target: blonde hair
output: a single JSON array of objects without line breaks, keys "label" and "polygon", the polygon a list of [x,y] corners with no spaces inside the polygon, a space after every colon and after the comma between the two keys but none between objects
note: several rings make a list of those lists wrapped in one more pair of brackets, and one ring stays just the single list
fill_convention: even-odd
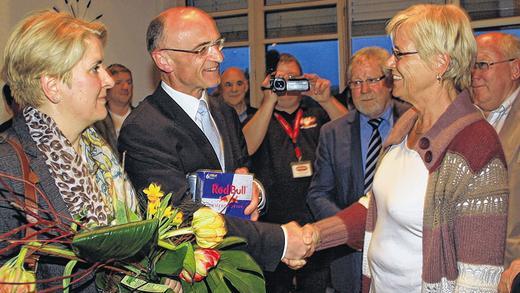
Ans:
[{"label": "blonde hair", "polygon": [[353,64],[359,62],[363,60],[372,60],[376,61],[379,66],[382,73],[386,75],[389,71],[385,64],[388,59],[389,59],[390,55],[386,50],[380,47],[374,47],[369,47],[363,48],[357,51],[351,58],[348,66],[347,73],[347,79],[350,80],[352,76],[352,70]]},{"label": "blonde hair", "polygon": [[471,83],[471,70],[476,57],[476,42],[471,27],[469,17],[464,10],[454,5],[446,5],[418,4],[401,11],[391,19],[386,28],[387,32],[393,39],[398,28],[407,23],[409,30],[409,36],[415,45],[420,57],[428,62],[432,62],[434,56],[438,54],[447,54],[450,58],[450,64],[441,79],[451,81],[459,91],[468,88]]},{"label": "blonde hair", "polygon": [[69,84],[71,77],[71,70],[78,63],[85,53],[87,47],[85,40],[90,37],[97,37],[104,45],[106,41],[106,28],[101,22],[87,22],[64,13],[58,13],[51,11],[40,11],[30,15],[18,23],[7,42],[4,53],[4,64],[2,70],[2,76],[5,82],[10,85],[15,101],[23,106],[28,105],[35,107],[40,106],[44,100],[44,93],[40,85],[40,78],[44,75],[55,77]]}]

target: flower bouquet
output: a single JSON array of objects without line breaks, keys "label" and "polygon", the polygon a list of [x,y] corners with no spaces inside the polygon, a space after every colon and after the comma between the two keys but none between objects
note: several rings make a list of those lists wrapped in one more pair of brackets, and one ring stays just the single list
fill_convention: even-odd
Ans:
[{"label": "flower bouquet", "polygon": [[[61,281],[61,285],[51,287],[40,292],[62,291],[69,292],[71,285],[82,282],[91,274],[96,273],[96,286],[106,292],[172,292],[163,282],[164,278],[180,280],[184,292],[265,292],[265,285],[261,269],[246,252],[232,249],[246,241],[237,237],[225,237],[226,231],[223,217],[209,208],[204,207],[197,210],[190,219],[185,219],[182,211],[169,205],[172,193],[165,195],[159,185],[152,183],[144,191],[148,199],[146,219],[125,207],[127,206],[113,197],[115,216],[110,226],[98,227],[84,224],[78,219],[69,219],[53,210],[52,205],[48,205],[50,210],[44,212],[52,215],[52,220],[40,215],[43,210],[39,208],[34,209],[26,207],[24,201],[13,197],[8,201],[34,220],[24,225],[0,235],[0,255],[15,251],[18,253],[0,267],[0,292],[35,292],[35,283],[40,283]],[[35,273],[25,264],[36,256],[50,256],[66,260],[63,276],[57,276],[51,279],[36,280]],[[16,238],[19,232],[29,228],[34,229],[35,233]],[[80,263],[84,269],[74,270]],[[48,202],[43,193],[39,192],[40,196]],[[43,234],[53,236],[34,237]]]}]

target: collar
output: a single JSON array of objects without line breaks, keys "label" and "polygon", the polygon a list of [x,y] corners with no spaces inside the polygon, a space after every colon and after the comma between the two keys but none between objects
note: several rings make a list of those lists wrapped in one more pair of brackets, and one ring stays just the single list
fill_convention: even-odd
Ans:
[{"label": "collar", "polygon": [[[392,110],[393,108],[393,104],[391,101],[387,106],[387,107],[379,118],[381,118],[383,119],[382,123],[385,122],[389,124],[390,125],[392,125],[391,121],[393,112]],[[367,124],[370,119],[371,121],[371,118],[370,118],[364,114],[358,111],[360,116],[360,121],[362,124],[363,125]]]},{"label": "collar", "polygon": [[204,91],[200,99],[184,93],[178,91],[174,89],[167,84],[161,80],[161,86],[166,93],[187,113],[190,118],[194,121],[198,110],[200,101],[201,99],[205,100],[209,108],[209,104],[207,98],[207,93],[208,92]]},{"label": "collar", "polygon": [[110,110],[107,106],[107,109],[111,117],[115,117],[120,119],[121,120],[125,120],[129,115],[132,109],[133,108],[129,108],[127,112],[123,115],[120,115],[114,112],[110,111]]},{"label": "collar", "polygon": [[517,97],[520,92],[520,85],[511,95],[507,97],[499,107],[489,113],[488,117],[490,117],[494,115],[499,114],[503,115],[508,113]]},{"label": "collar", "polygon": [[[435,167],[448,146],[456,135],[467,126],[475,122],[483,119],[481,113],[475,108],[470,99],[469,93],[465,90],[458,95],[457,97],[435,123],[432,128],[420,137],[412,149],[418,152],[424,162],[427,169],[431,172]],[[404,113],[396,123],[392,131],[384,144],[384,148],[401,143],[412,129],[415,122],[418,118],[417,112],[412,108]]]}]

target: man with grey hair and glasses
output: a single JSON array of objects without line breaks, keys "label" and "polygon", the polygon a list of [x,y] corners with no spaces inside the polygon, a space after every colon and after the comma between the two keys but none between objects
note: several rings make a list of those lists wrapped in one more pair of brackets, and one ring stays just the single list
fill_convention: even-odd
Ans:
[{"label": "man with grey hair and glasses", "polygon": [[[506,269],[503,273],[499,287],[499,292],[511,292],[513,280],[520,271],[520,129],[518,125],[520,118],[520,39],[513,35],[497,32],[493,32],[477,36],[477,59],[472,74],[472,96],[474,104],[481,110],[488,121],[497,131],[505,154],[508,167],[509,193],[509,201],[506,246],[504,264]],[[520,292],[520,276],[515,283],[518,291],[512,292]]]}]

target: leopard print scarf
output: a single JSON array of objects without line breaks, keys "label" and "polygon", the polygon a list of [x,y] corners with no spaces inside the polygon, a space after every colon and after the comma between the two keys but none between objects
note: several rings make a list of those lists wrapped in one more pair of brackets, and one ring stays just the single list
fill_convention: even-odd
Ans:
[{"label": "leopard print scarf", "polygon": [[25,107],[23,114],[31,136],[40,152],[44,155],[46,164],[71,215],[76,218],[86,219],[88,224],[97,225],[113,224],[114,216],[114,205],[121,202],[132,210],[137,212],[137,202],[135,193],[117,159],[104,140],[100,138],[93,128],[87,128],[83,133],[80,140],[81,154],[77,153],[69,141],[60,130],[52,118],[32,107]]}]

